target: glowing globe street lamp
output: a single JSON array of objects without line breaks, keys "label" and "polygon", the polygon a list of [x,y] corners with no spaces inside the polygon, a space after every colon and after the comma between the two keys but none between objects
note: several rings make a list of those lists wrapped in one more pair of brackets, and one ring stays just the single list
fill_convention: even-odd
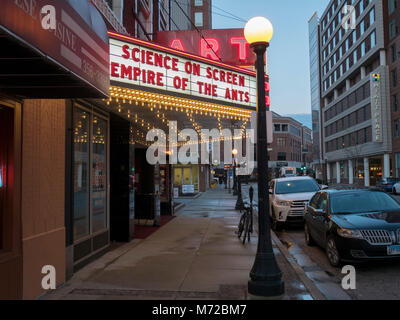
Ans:
[{"label": "glowing globe street lamp", "polygon": [[269,197],[267,133],[265,87],[265,65],[264,58],[266,50],[273,35],[273,27],[271,23],[268,19],[261,17],[255,17],[248,21],[244,30],[244,35],[257,57],[255,65],[257,73],[257,152],[258,174],[258,216],[259,232],[257,253],[253,267],[250,273],[250,279],[248,283],[248,290],[251,295],[262,297],[269,297],[280,296],[284,294],[284,284],[282,280],[282,275],[274,256],[271,238],[270,219],[270,211]]}]

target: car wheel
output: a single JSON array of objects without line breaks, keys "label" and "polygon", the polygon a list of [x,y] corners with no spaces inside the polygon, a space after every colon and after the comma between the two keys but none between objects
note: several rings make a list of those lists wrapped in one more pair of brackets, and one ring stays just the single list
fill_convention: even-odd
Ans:
[{"label": "car wheel", "polygon": [[308,226],[306,222],[304,228],[305,236],[305,240],[307,245],[310,246],[315,246],[316,244],[313,238],[312,237]]},{"label": "car wheel", "polygon": [[276,216],[274,210],[272,210],[272,221],[271,226],[272,230],[277,231],[277,232],[282,231],[283,224],[282,223],[282,222],[277,221]]},{"label": "car wheel", "polygon": [[326,254],[331,265],[335,267],[339,267],[341,264],[341,258],[338,250],[336,244],[335,240],[333,236],[329,236],[327,241],[326,248]]},{"label": "car wheel", "polygon": [[393,193],[394,195],[398,195],[396,187],[393,187]]}]

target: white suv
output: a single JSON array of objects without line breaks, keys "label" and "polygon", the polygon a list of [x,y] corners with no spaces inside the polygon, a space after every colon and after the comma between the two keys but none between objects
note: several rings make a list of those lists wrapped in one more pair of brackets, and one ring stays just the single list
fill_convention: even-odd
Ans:
[{"label": "white suv", "polygon": [[315,193],[321,190],[321,188],[313,178],[305,176],[303,177],[299,177],[281,178],[272,180],[270,184],[269,194],[270,204],[270,211],[272,223],[271,228],[277,231],[281,230],[283,226],[286,222],[291,223],[303,223],[305,206],[306,206]]}]

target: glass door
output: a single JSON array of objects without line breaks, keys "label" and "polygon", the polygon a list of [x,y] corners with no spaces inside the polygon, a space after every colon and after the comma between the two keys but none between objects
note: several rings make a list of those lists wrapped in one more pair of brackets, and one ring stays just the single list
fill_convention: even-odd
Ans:
[{"label": "glass door", "polygon": [[97,233],[104,231],[108,228],[108,152],[108,134],[109,128],[108,119],[101,116],[82,107],[74,106],[73,129],[73,152],[74,156],[73,160],[74,188],[74,242],[82,241]]},{"label": "glass door", "polygon": [[108,124],[107,120],[101,118],[96,115],[93,115],[92,136],[92,212],[92,226],[93,224],[92,232],[95,233],[103,230],[107,228],[107,153],[107,142]]}]

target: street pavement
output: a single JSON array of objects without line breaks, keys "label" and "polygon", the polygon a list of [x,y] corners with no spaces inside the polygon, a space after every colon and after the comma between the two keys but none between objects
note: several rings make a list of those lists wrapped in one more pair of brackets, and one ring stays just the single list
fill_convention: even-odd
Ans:
[{"label": "street pavement", "polygon": [[[219,300],[244,300],[251,299],[247,291],[247,284],[257,249],[257,234],[253,234],[250,244],[242,245],[235,233],[241,213],[234,210],[235,198],[221,185],[195,199],[185,199],[186,207],[177,213],[177,217],[144,240],[135,240],[128,244],[120,245],[73,275],[73,278],[60,288],[45,295],[43,299],[58,300],[115,300],[119,299],[136,300],[187,300],[196,299]],[[289,300],[311,300],[314,296],[307,288],[294,270],[292,265],[274,244],[274,251],[285,282],[285,296],[279,298]]]},{"label": "street pavement", "polygon": [[[356,272],[356,290],[343,290],[341,284],[342,280],[345,275],[341,273],[342,269],[333,267],[330,265],[323,248],[317,247],[310,247],[306,245],[304,237],[304,232],[302,227],[287,227],[281,232],[276,233],[279,238],[299,265],[327,299],[354,300],[400,300],[400,279],[399,275],[400,269],[400,262],[373,262],[358,264],[354,265]],[[248,193],[249,185],[242,186],[244,199],[248,201]],[[255,197],[255,201],[257,201],[257,185],[253,184]],[[394,199],[400,202],[400,196],[391,195]]]}]

